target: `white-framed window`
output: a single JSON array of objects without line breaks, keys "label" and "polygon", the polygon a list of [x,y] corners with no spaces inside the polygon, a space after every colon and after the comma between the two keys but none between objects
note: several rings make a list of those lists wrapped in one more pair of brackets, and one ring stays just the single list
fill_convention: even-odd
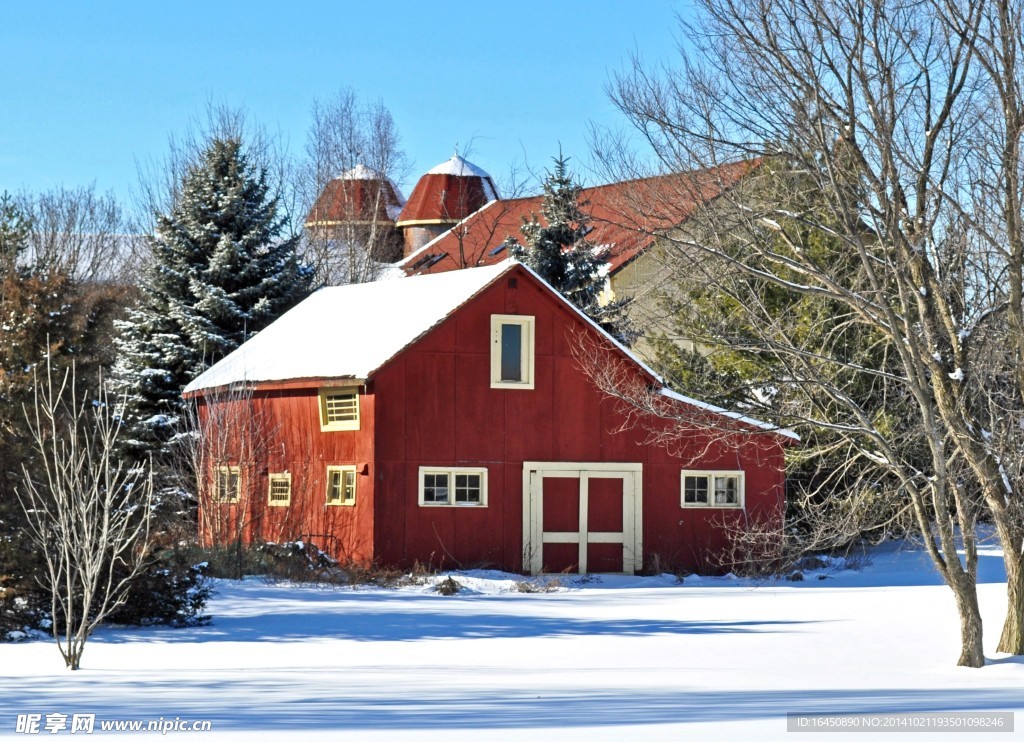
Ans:
[{"label": "white-framed window", "polygon": [[321,431],[358,430],[360,426],[359,417],[359,397],[358,388],[354,387],[336,388],[321,389],[319,393],[319,403]]},{"label": "white-framed window", "polygon": [[327,466],[327,480],[326,505],[354,506],[356,499],[356,466]]},{"label": "white-framed window", "polygon": [[418,501],[420,506],[487,506],[487,468],[453,467],[419,467]]},{"label": "white-framed window", "polygon": [[240,468],[236,466],[218,466],[215,472],[214,483],[214,501],[221,503],[237,503],[239,500],[240,488]]},{"label": "white-framed window", "polygon": [[287,472],[281,473],[270,473],[268,476],[268,504],[271,506],[289,506],[291,497],[291,473]]},{"label": "white-framed window", "polygon": [[519,315],[491,315],[491,388],[503,388],[534,389],[534,375],[535,317]]},{"label": "white-framed window", "polygon": [[681,507],[742,508],[744,504],[744,471],[688,471],[684,470],[681,474]]}]

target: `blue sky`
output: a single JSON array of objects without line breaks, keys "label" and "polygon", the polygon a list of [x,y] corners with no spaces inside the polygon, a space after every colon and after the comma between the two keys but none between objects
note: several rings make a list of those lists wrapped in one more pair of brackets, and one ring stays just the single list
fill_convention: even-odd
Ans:
[{"label": "blue sky", "polygon": [[293,155],[302,153],[313,99],[325,100],[349,86],[365,99],[380,99],[391,109],[413,165],[412,178],[451,156],[456,143],[474,161],[500,180],[514,163],[541,173],[561,145],[582,178],[587,181],[587,122],[617,126],[624,123],[604,94],[604,86],[636,50],[651,62],[675,59],[679,33],[676,15],[687,7],[680,1],[520,0],[513,2],[227,2],[30,2],[0,1],[0,192],[92,184],[125,200],[137,181],[137,165],[165,156],[169,135],[182,134],[210,102],[246,107],[254,120],[283,137]]}]

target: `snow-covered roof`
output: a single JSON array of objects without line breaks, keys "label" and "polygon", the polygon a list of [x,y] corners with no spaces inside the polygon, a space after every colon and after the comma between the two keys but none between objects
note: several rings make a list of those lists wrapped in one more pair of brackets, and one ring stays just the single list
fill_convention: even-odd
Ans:
[{"label": "snow-covered roof", "polygon": [[363,163],[359,163],[354,167],[342,173],[341,178],[347,180],[376,180],[381,179],[381,174],[376,170],[367,166]]},{"label": "snow-covered roof", "polygon": [[[530,274],[554,296],[658,383],[665,383],[656,372],[549,285],[529,267],[510,259],[498,264],[441,273],[320,289],[187,385],[183,392],[187,394],[239,383],[324,379],[366,380],[381,367],[505,273],[518,267]],[[799,441],[797,433],[662,388],[660,393],[667,398]]]},{"label": "snow-covered roof", "polygon": [[797,441],[801,440],[799,435],[793,431],[776,426],[772,424],[689,397],[676,392],[666,387],[660,390],[661,394],[670,399],[719,415],[730,418],[747,425],[774,433]]},{"label": "snow-covered roof", "polygon": [[326,225],[367,221],[394,221],[401,212],[405,204],[405,198],[395,182],[374,169],[362,164],[358,164],[327,183],[307,216],[306,226]]},{"label": "snow-covered roof", "polygon": [[427,172],[419,179],[397,220],[399,226],[421,223],[439,223],[454,222],[464,218],[489,202],[498,199],[498,192],[491,176],[482,169],[457,154]]},{"label": "snow-covered roof", "polygon": [[427,174],[439,174],[459,176],[473,176],[490,179],[491,177],[486,171],[456,154],[448,160],[427,171]]},{"label": "snow-covered roof", "polygon": [[340,179],[345,180],[351,180],[387,181],[390,185],[395,195],[400,203],[404,204],[405,198],[397,184],[394,180],[384,175],[379,171],[360,162],[359,164],[341,174]]},{"label": "snow-covered roof", "polygon": [[236,383],[331,378],[366,379],[391,358],[421,336],[509,269],[510,263],[481,268],[454,271],[443,274],[326,288],[319,290],[195,379],[183,390],[188,393],[231,385]]}]

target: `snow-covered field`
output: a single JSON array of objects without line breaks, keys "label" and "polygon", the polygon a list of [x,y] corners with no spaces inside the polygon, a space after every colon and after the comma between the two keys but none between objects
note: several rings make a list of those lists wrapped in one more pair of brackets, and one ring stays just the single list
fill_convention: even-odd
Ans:
[{"label": "snow-covered field", "polygon": [[[102,720],[210,720],[213,732],[170,734],[174,738],[222,739],[677,740],[817,739],[822,735],[787,732],[786,713],[977,711],[1024,711],[1024,662],[993,653],[1005,607],[999,552],[990,549],[981,555],[981,592],[989,665],[979,670],[957,668],[958,628],[951,592],[940,584],[921,551],[886,546],[875,551],[866,569],[757,585],[729,578],[689,578],[600,576],[584,580],[569,578],[554,593],[522,594],[513,590],[517,577],[499,573],[453,573],[469,590],[452,597],[439,596],[426,585],[390,590],[264,584],[258,580],[218,583],[210,626],[184,630],[106,628],[89,641],[79,673],[66,672],[52,642],[0,645],[0,736],[15,736],[18,714],[96,714],[96,735]],[[1016,733],[950,734],[949,738],[965,740],[1024,738],[1024,715],[1018,715]],[[840,739],[886,739],[886,733],[841,734]]]}]

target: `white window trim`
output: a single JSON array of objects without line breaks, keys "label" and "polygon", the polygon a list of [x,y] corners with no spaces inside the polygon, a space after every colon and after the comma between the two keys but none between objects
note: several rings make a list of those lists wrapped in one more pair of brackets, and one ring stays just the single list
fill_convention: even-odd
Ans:
[{"label": "white window trim", "polygon": [[[360,401],[359,386],[347,387],[323,388],[319,390],[318,399],[318,405],[321,429],[322,432],[360,430]],[[334,421],[327,421],[327,396],[342,395],[355,395],[355,403],[356,416],[354,420]]]},{"label": "white window trim", "polygon": [[[358,478],[357,467],[354,465],[329,465],[327,468],[325,494],[325,502],[328,507],[354,507],[357,501],[358,489]],[[331,501],[329,497],[331,486],[331,473],[336,472],[352,472],[353,476],[353,487],[352,498],[348,500]]]},{"label": "white window trim", "polygon": [[[535,366],[535,317],[526,315],[512,315],[496,314],[491,316],[491,388],[518,389],[534,390]],[[522,327],[522,347],[521,370],[522,381],[509,381],[501,379],[501,331],[502,325],[514,324]]]},{"label": "white window trim", "polygon": [[[488,507],[488,469],[484,467],[466,467],[420,466],[418,477],[418,504],[422,507],[467,507],[471,508]],[[459,474],[473,474],[481,476],[480,489],[480,502],[455,502],[454,483],[454,477]],[[425,478],[426,474],[447,474],[449,478],[449,501],[442,503],[425,501]]]},{"label": "white window trim", "polygon": [[[680,477],[680,503],[682,508],[725,509],[743,509],[745,505],[745,472],[741,470],[682,470]],[[722,476],[736,477],[738,481],[738,502],[734,504],[715,504],[714,499],[714,478]],[[708,503],[689,503],[685,501],[685,480],[687,476],[694,477],[708,477]]]},{"label": "white window trim", "polygon": [[[268,474],[268,506],[275,507],[287,507],[291,505],[292,487],[292,477],[290,472],[276,472]],[[279,481],[283,480],[287,482],[288,486],[288,496],[287,500],[274,500],[272,497],[273,485],[275,480]]]},{"label": "white window trim", "polygon": [[[217,504],[234,504],[239,502],[242,488],[242,481],[241,470],[239,466],[219,466],[215,468],[213,488],[214,486],[214,499]],[[237,475],[237,484],[234,498],[229,498],[223,497],[220,486],[220,478],[224,473]]]}]

